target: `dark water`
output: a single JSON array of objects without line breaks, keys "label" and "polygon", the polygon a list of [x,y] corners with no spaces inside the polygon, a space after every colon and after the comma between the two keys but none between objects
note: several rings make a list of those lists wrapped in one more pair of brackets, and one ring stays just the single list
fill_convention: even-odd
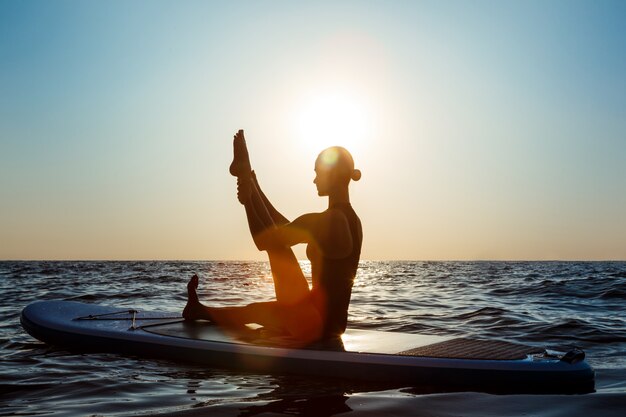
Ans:
[{"label": "dark water", "polygon": [[350,310],[350,327],[445,335],[460,334],[502,339],[561,349],[574,345],[582,347],[597,373],[596,393],[576,396],[546,395],[496,395],[488,393],[432,393],[412,388],[293,376],[252,374],[111,354],[80,354],[45,345],[26,334],[19,325],[19,311],[30,302],[43,299],[61,299],[176,312],[181,310],[185,301],[185,284],[190,275],[197,272],[202,278],[200,293],[204,301],[224,306],[271,298],[274,293],[267,263],[243,262],[0,262],[0,415],[46,415],[65,416],[162,414],[267,416],[274,415],[329,416],[333,415],[464,416],[536,415],[541,416],[626,416],[626,262],[365,262],[361,264]]}]

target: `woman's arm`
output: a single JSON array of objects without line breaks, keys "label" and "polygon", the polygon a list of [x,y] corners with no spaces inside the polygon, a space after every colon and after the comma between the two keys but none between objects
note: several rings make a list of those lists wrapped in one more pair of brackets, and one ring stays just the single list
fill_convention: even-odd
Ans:
[{"label": "woman's arm", "polygon": [[289,223],[289,220],[278,211],[271,203],[262,190],[258,182],[256,175],[254,171],[252,171],[252,178],[261,198],[267,209],[270,216],[274,222],[277,226],[281,226]]},{"label": "woman's arm", "polygon": [[338,210],[329,210],[322,213],[311,213],[300,216],[292,222],[266,231],[260,236],[263,248],[267,248],[275,245],[280,246],[292,246],[302,243],[315,244],[320,250],[324,256],[334,259],[344,258],[351,253],[353,244],[348,222],[344,214]]}]

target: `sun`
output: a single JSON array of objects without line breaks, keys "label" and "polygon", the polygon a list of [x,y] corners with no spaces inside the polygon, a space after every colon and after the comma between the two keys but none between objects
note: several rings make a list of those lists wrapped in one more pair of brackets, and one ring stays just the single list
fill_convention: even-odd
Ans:
[{"label": "sun", "polygon": [[296,113],[294,118],[297,138],[308,151],[317,152],[327,147],[336,145],[345,147],[352,152],[357,152],[366,147],[373,131],[371,112],[368,111],[367,100],[357,94],[338,90],[312,94],[301,101],[301,105],[295,109]]}]

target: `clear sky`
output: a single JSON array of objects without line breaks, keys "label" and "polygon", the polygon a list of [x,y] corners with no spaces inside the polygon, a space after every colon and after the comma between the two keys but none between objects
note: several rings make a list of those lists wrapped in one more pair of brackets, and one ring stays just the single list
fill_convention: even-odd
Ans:
[{"label": "clear sky", "polygon": [[315,157],[324,147],[338,143],[350,149],[364,177],[351,186],[352,201],[364,224],[363,259],[463,260],[468,259],[626,259],[626,2],[622,1],[352,1],[328,2],[256,1],[0,1],[0,259],[264,259],[250,240],[243,210],[236,200],[235,179],[227,174],[232,154],[232,136],[240,127],[246,130],[252,163],[267,195],[287,217],[325,209],[326,200],[318,197],[312,182]]}]

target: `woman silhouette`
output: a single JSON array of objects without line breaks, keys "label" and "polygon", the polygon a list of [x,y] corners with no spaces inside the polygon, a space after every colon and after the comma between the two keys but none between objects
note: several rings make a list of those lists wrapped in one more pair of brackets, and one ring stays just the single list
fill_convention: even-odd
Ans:
[{"label": "woman silhouette", "polygon": [[[361,222],[350,204],[348,187],[351,180],[358,181],[361,176],[360,171],[355,169],[352,157],[346,149],[339,147],[331,147],[321,152],[315,163],[315,183],[319,196],[328,196],[328,209],[323,212],[305,214],[290,222],[274,208],[262,191],[250,164],[243,130],[239,130],[234,137],[234,159],[229,171],[238,179],[238,199],[244,206],[252,238],[258,249],[267,252],[275,287],[276,301],[260,302],[234,307],[212,307],[200,304],[197,294],[198,278],[195,274],[188,283],[188,300],[183,312],[183,317],[188,320],[207,319],[223,327],[239,329],[250,323],[254,323],[286,333],[304,345],[320,340],[338,337],[345,331],[351,291],[360,256],[362,240]],[[312,285],[311,290],[291,247],[300,243],[307,243],[306,253],[311,263]]]}]

